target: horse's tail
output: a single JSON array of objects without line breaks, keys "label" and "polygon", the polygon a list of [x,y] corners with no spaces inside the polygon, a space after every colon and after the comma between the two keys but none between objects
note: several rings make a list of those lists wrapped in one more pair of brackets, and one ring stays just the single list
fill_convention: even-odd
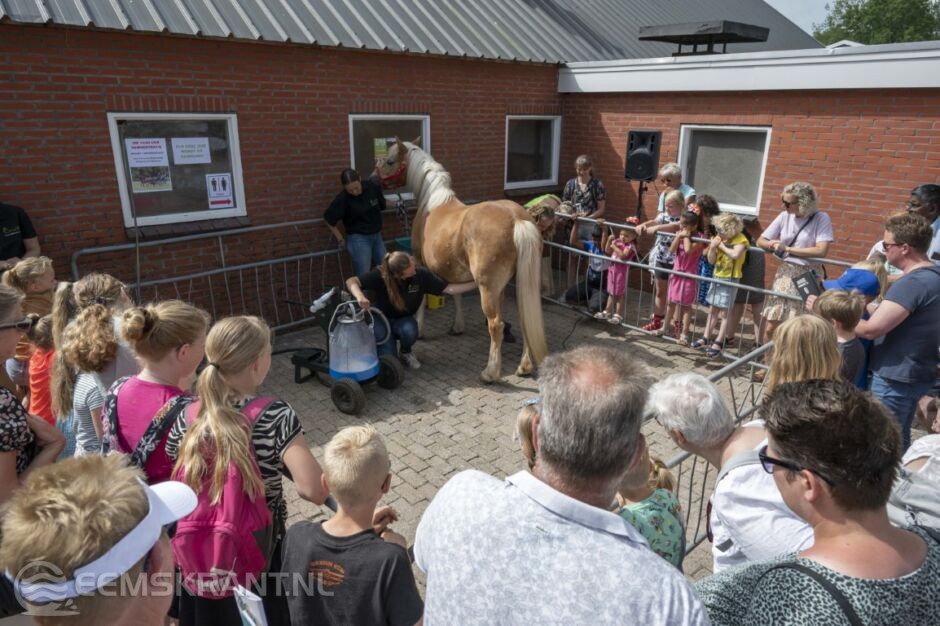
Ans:
[{"label": "horse's tail", "polygon": [[547,354],[548,350],[545,337],[540,294],[541,284],[540,276],[541,268],[542,239],[535,224],[528,220],[519,219],[514,222],[513,239],[517,254],[516,281],[516,296],[524,340],[529,349],[534,366],[538,366]]}]

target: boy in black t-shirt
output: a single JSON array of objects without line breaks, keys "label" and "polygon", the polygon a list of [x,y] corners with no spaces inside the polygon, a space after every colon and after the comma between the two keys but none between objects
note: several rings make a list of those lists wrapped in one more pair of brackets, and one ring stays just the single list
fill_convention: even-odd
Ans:
[{"label": "boy in black t-shirt", "polygon": [[282,550],[285,585],[293,625],[316,624],[370,625],[375,624],[414,625],[422,618],[423,604],[417,589],[403,537],[386,527],[398,517],[390,507],[374,508],[389,488],[391,477],[388,453],[376,430],[370,426],[344,427],[326,446],[323,459],[323,480],[338,503],[337,515],[323,523],[301,522],[288,529]]}]

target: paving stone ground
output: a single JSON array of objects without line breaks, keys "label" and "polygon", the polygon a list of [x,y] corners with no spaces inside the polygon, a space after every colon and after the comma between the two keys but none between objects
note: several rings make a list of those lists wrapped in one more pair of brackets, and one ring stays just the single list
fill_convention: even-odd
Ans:
[{"label": "paving stone ground", "polygon": [[[523,468],[525,464],[513,435],[515,417],[524,400],[537,394],[536,380],[513,375],[521,353],[521,343],[503,345],[504,380],[494,385],[483,385],[477,378],[485,363],[489,340],[476,297],[466,297],[467,329],[461,337],[447,334],[453,317],[453,304],[428,312],[425,336],[414,349],[423,366],[417,370],[408,370],[402,387],[391,391],[372,385],[366,386],[367,404],[362,416],[354,417],[339,412],[331,402],[328,389],[315,380],[295,385],[289,353],[276,356],[263,391],[288,400],[299,414],[312,452],[320,459],[324,445],[341,427],[371,422],[381,433],[392,457],[393,483],[384,503],[395,506],[401,518],[394,528],[412,542],[419,518],[439,488],[455,473],[471,467],[502,478]],[[700,354],[659,339],[592,320],[569,308],[548,304],[543,308],[550,351],[591,343],[619,346],[647,364],[657,378],[675,371],[695,371],[708,375],[728,361],[709,361]],[[705,531],[697,522],[702,515],[703,462],[697,462],[693,474],[691,458],[680,466],[680,499],[691,512],[689,537]],[[303,519],[318,519],[328,512],[299,498],[289,481],[285,483],[289,514],[288,525]],[[319,327],[278,336],[276,350],[324,345],[325,337]],[[643,426],[654,455],[667,460],[679,452],[655,422]],[[694,580],[710,572],[710,556],[706,543],[687,557],[684,570]],[[720,386],[731,401],[732,382],[737,403],[749,387],[744,372]],[[514,303],[507,297],[507,319],[516,320]],[[710,488],[712,474],[704,476],[706,489]]]},{"label": "paving stone ground", "polygon": [[[536,380],[513,375],[521,354],[521,343],[503,345],[503,380],[495,385],[480,384],[478,374],[484,367],[490,341],[477,297],[464,296],[467,315],[466,333],[456,337],[448,333],[454,315],[451,299],[443,309],[428,312],[424,338],[414,347],[423,367],[407,371],[405,383],[393,392],[372,385],[366,386],[367,407],[359,418],[340,413],[330,401],[328,389],[314,380],[296,386],[288,354],[275,357],[265,390],[289,401],[299,413],[312,451],[319,459],[324,444],[343,426],[370,422],[380,431],[392,456],[393,484],[383,503],[395,506],[401,518],[394,528],[412,542],[419,518],[439,488],[455,473],[471,467],[501,478],[526,466],[513,435],[516,414],[525,400],[537,395]],[[543,307],[547,339],[551,352],[586,344],[616,345],[647,364],[657,380],[673,372],[694,371],[710,377],[754,346],[751,323],[739,331],[739,345],[720,358],[709,360],[701,353],[666,340],[591,319],[580,309],[547,303]],[[703,460],[688,456],[672,469],[679,483],[677,495],[688,516],[688,542],[704,536],[707,495],[712,491],[715,473]],[[750,416],[763,387],[750,382],[753,366],[748,363],[730,371],[715,383],[738,416]],[[672,465],[682,454],[655,421],[642,426],[653,455]],[[692,581],[711,574],[710,543],[704,541],[686,556],[682,569]],[[288,482],[285,491],[288,498],[289,524],[302,519],[318,519],[330,513],[300,499]],[[277,349],[326,345],[322,330],[310,329],[278,337]],[[651,298],[646,291],[627,303],[626,319],[641,325],[650,308]],[[506,297],[505,316],[510,321],[517,321],[514,298]],[[420,591],[424,591],[424,575],[415,567]],[[705,316],[699,310],[695,324],[700,333]],[[915,429],[914,438],[925,433]]]}]

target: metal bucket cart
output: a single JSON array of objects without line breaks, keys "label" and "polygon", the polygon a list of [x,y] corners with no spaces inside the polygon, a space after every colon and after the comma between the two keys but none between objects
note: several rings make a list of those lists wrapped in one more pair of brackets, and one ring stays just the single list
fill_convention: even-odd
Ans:
[{"label": "metal bucket cart", "polygon": [[[315,301],[310,307],[314,321],[324,332],[326,339],[326,348],[313,347],[296,350],[290,359],[294,367],[294,381],[299,384],[315,377],[323,384],[330,387],[331,398],[337,409],[346,414],[359,415],[366,405],[366,397],[363,385],[374,382],[386,389],[395,389],[404,382],[405,368],[395,355],[380,355],[374,366],[349,372],[337,370],[338,355],[334,354],[332,369],[330,349],[335,337],[335,329],[341,324],[364,324],[362,316],[375,314],[371,322],[367,326],[371,338],[371,323],[383,323],[387,325],[387,321],[379,310],[362,311],[355,302],[343,301],[339,289],[333,288]],[[391,333],[387,332],[385,342],[391,338]],[[356,317],[350,321],[351,314]]]}]

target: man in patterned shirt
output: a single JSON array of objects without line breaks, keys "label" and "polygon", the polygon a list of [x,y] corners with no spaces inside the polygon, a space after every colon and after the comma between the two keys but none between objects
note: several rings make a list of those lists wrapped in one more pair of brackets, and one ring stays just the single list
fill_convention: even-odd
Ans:
[{"label": "man in patterned shirt", "polygon": [[417,564],[427,575],[425,624],[464,624],[607,623],[652,625],[709,624],[702,604],[682,575],[650,550],[644,538],[622,518],[608,510],[620,478],[641,455],[646,444],[640,429],[649,380],[648,370],[634,357],[620,350],[590,346],[550,356],[541,364],[539,382],[541,398],[532,436],[536,459],[531,475],[524,470],[502,481],[475,470],[461,472],[444,485],[427,509],[417,529],[414,550]]}]

